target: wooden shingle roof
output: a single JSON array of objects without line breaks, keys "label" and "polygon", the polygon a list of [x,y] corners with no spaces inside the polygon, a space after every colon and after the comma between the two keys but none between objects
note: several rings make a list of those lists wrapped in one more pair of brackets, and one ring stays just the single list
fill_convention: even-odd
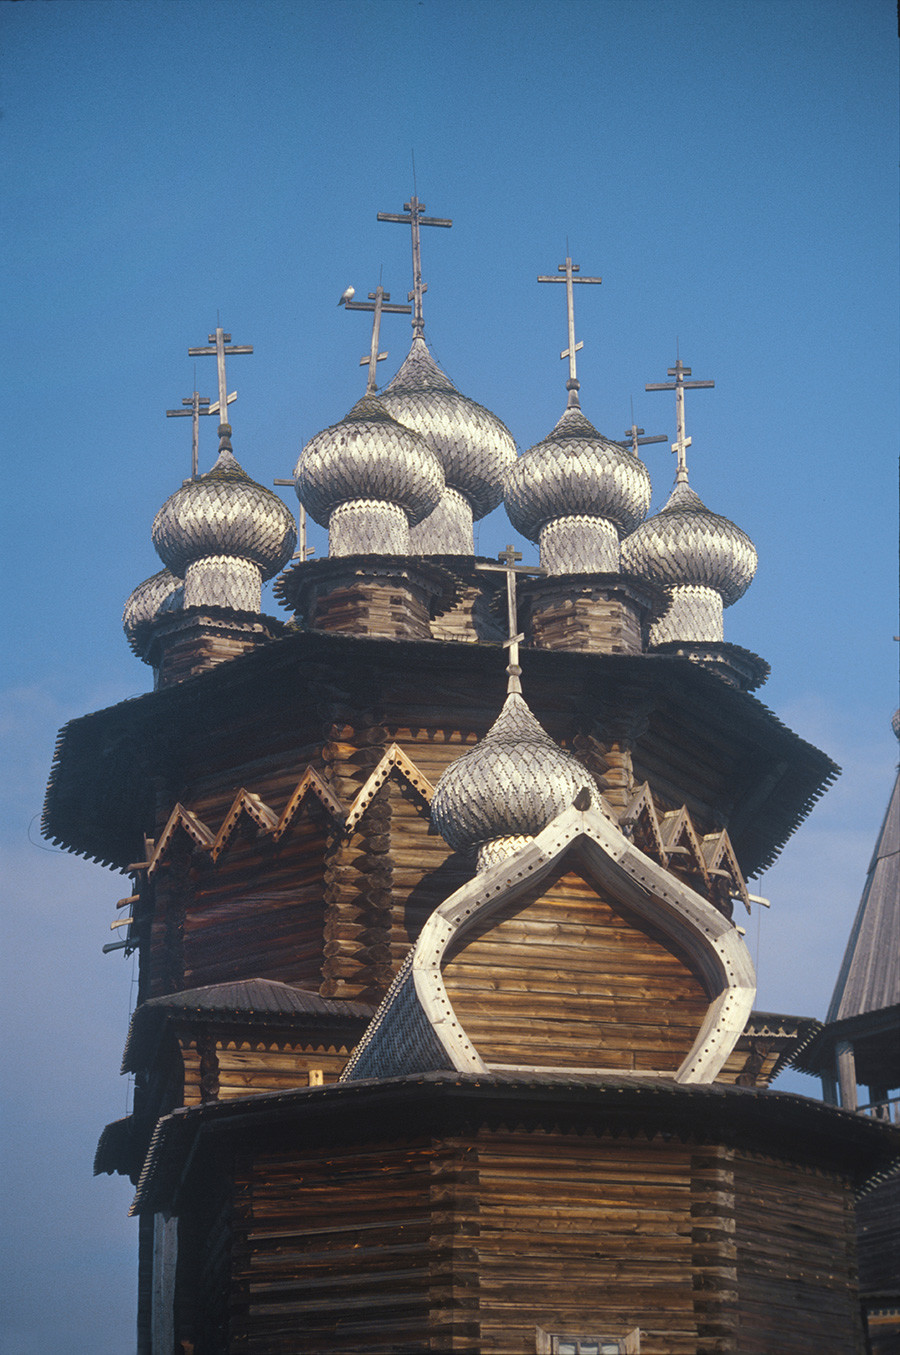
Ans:
[{"label": "wooden shingle roof", "polygon": [[864,887],[826,1019],[830,1023],[844,1020],[897,1005],[900,1001],[900,773],[899,771],[869,867]]}]

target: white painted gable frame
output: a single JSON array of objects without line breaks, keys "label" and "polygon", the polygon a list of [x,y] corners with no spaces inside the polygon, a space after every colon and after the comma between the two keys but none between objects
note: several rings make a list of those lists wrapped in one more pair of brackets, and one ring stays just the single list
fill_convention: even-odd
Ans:
[{"label": "white painted gable frame", "polygon": [[[591,881],[671,939],[693,963],[710,996],[710,1006],[692,1047],[674,1076],[677,1083],[712,1083],[745,1028],[756,993],[755,972],[747,949],[734,925],[706,900],[634,846],[611,820],[592,807],[583,812],[573,807],[563,812],[541,833],[503,861],[469,881],[433,912],[423,928],[413,952],[412,973],[417,999],[456,1072],[490,1073],[460,1024],[445,989],[441,969],[448,946],[460,940],[469,929],[547,877],[564,854],[574,851]],[[532,1065],[502,1066],[504,1071],[548,1072]],[[619,1069],[597,1068],[578,1071],[628,1077]],[[635,1077],[671,1076],[671,1072],[642,1071]]]}]

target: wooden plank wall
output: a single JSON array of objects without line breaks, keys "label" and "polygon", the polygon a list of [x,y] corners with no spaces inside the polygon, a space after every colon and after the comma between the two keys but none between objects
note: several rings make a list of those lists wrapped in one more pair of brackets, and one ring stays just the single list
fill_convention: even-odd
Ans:
[{"label": "wooden plank wall", "polygon": [[698,980],[656,934],[602,898],[580,873],[560,867],[551,879],[468,932],[449,953],[442,972],[448,995],[463,1028],[487,1064],[598,1067],[627,1071],[675,1071],[693,1043],[710,1001]]},{"label": "wooden plank wall", "polygon": [[838,1178],[743,1153],[734,1154],[735,1230],[738,1263],[739,1355],[807,1355],[816,1350],[833,1355],[861,1355],[865,1348],[859,1305],[855,1297],[855,1222],[851,1191]]}]

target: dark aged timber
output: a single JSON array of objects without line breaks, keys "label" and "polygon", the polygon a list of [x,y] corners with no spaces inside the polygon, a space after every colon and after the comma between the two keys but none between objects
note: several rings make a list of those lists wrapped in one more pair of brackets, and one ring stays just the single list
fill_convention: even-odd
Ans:
[{"label": "dark aged timber", "polygon": [[[838,771],[751,695],[769,672],[763,660],[724,641],[722,616],[752,582],[757,552],[741,528],[706,507],[688,481],[684,391],[703,386],[680,361],[653,390],[676,391],[677,475],[670,499],[654,516],[635,418],[624,443],[603,437],[580,410],[573,284],[598,283],[569,258],[549,280],[566,283],[568,380],[564,414],[544,440],[521,455],[501,420],[454,388],[425,344],[420,226],[451,226],[414,199],[382,220],[412,227],[413,306],[389,306],[381,284],[366,303],[340,303],[375,313],[364,396],[303,449],[293,476],[302,505],[299,555],[292,513],[241,468],[224,421],[213,469],[197,473],[199,413],[227,414],[226,354],[250,354],[219,327],[199,354],[217,356],[219,405],[191,397],[194,472],[158,511],[152,536],[165,568],[131,593],[124,620],[131,647],[155,671],[153,692],[67,725],[57,748],[43,824],[49,838],[128,875],[106,950],[139,953],[139,992],[122,1063],[135,1080],[133,1113],[102,1131],[95,1169],[131,1176],[140,1237],[138,1355],[396,1355],[428,1352],[686,1355],[883,1355],[897,1350],[896,1129],[890,1121],[900,980],[892,959],[873,967],[897,919],[896,792],[828,1021],[755,1010],[755,976],[740,922],[761,905],[751,878],[771,862]],[[474,556],[472,524],[503,502],[514,527],[539,547],[540,565],[525,565],[512,545],[491,561]],[[413,314],[411,352],[381,392],[376,384],[382,314]],[[828,1103],[770,1090],[771,1079],[790,1061],[824,1077]],[[329,529],[328,558],[308,558],[305,513]],[[261,613],[261,583],[274,577],[282,620]]]}]

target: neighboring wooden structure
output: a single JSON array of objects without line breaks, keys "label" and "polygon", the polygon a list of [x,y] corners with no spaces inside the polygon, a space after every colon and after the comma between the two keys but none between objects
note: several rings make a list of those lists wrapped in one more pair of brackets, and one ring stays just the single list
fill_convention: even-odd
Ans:
[{"label": "neighboring wooden structure", "polygon": [[[821,1077],[826,1100],[882,1122],[900,1124],[900,776],[898,772],[875,847],[824,1027],[793,1060],[796,1067]],[[895,1172],[889,1179],[871,1184],[857,1204],[860,1288],[871,1355],[900,1355],[900,1172]],[[900,717],[894,716],[894,732],[900,737]],[[859,1096],[859,1083],[868,1088],[867,1095]]]}]

